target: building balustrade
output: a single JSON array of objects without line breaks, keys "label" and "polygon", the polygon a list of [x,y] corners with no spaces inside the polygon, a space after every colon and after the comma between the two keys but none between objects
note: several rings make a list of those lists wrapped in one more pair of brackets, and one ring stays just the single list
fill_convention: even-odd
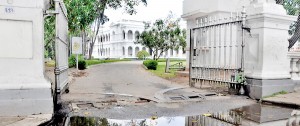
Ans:
[{"label": "building balustrade", "polygon": [[291,74],[291,78],[294,80],[300,80],[300,52],[289,52],[288,55],[290,59],[290,66],[291,70],[290,72]]}]

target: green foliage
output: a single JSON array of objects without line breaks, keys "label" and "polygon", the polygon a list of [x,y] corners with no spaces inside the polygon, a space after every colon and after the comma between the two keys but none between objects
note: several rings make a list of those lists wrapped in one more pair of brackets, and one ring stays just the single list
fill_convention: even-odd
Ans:
[{"label": "green foliage", "polygon": [[240,74],[239,72],[235,78],[235,81],[241,84],[244,84],[246,80],[246,78],[242,72],[240,72]]},{"label": "green foliage", "polygon": [[152,70],[156,70],[157,68],[158,62],[155,60],[147,60],[142,63],[149,69]]},{"label": "green foliage", "polygon": [[[171,59],[171,62],[176,62],[183,61],[183,62],[187,60],[184,59]],[[161,59],[158,59],[157,62],[166,62],[167,59],[163,59],[165,58]]]},{"label": "green foliage", "polygon": [[283,0],[283,5],[286,10],[287,10],[287,14],[290,15],[294,15],[294,16],[298,15],[300,10],[299,10],[300,8],[299,4],[300,6],[300,0]]},{"label": "green foliage", "polygon": [[69,32],[71,32],[71,34],[79,34],[82,32],[80,31],[86,30],[89,26],[95,19],[98,15],[97,14],[97,0],[64,0],[64,2],[66,6],[68,14],[68,18]]},{"label": "green foliage", "polygon": [[[96,33],[89,37],[95,37],[91,39],[94,41],[96,36],[97,36],[98,32],[95,31],[99,31],[99,26],[104,24],[105,22],[109,20],[107,16],[104,13],[106,8],[120,9],[118,8],[124,7],[124,9],[127,13],[131,14],[135,14],[137,12],[136,11],[135,7],[141,3],[147,4],[147,0],[64,0],[65,5],[66,5],[68,16],[68,20],[69,34],[72,35],[77,36],[81,35],[86,36],[87,32],[85,32],[90,30],[91,31]],[[45,19],[45,50],[44,55],[45,53],[45,58],[50,58],[54,59],[55,57],[54,53],[55,49],[55,16],[50,16]],[[91,26],[94,22],[98,22],[93,25],[97,24],[97,29],[91,30]],[[50,10],[54,10],[54,5],[52,4],[50,8]],[[93,42],[92,41],[91,46],[93,46]],[[91,53],[93,49],[91,47]]]},{"label": "green foliage", "polygon": [[[164,62],[158,62],[158,65],[156,70],[150,70],[151,73],[155,74],[155,75],[163,78],[168,79],[176,77],[176,75],[175,70],[170,70],[169,73],[165,73],[165,71],[166,63]],[[177,61],[173,61],[173,59],[170,63],[171,65],[177,63]],[[183,65],[186,65],[186,63],[187,62],[183,61]],[[158,59],[161,60],[163,59]]]},{"label": "green foliage", "polygon": [[263,99],[277,96],[277,95],[281,95],[289,93],[285,91],[279,91],[281,92],[273,93],[273,94],[268,96],[264,96]]},{"label": "green foliage", "polygon": [[125,11],[130,14],[134,14],[137,12],[136,11],[135,7],[141,3],[147,4],[147,0],[64,0],[66,6],[68,11],[69,27],[71,34],[79,34],[83,31],[85,31],[90,28],[91,24],[95,21],[101,23],[99,24],[104,24],[108,19],[108,18],[105,14],[105,9],[109,8],[118,9],[122,7],[124,7]]},{"label": "green foliage", "polygon": [[[71,55],[68,59],[69,68],[76,67],[76,55],[72,54],[74,55]],[[78,58],[80,60],[84,60],[83,56],[81,55],[79,55]]]},{"label": "green foliage", "polygon": [[184,49],[186,46],[186,30],[180,28],[180,27],[179,23],[180,19],[175,19],[173,14],[171,12],[170,15],[165,19],[164,20],[160,19],[156,20],[151,26],[149,23],[145,23],[145,31],[141,34],[137,43],[139,43],[147,47],[153,51],[153,58],[154,60],[158,60],[163,52],[170,50],[168,49],[173,49],[177,50],[181,47]]},{"label": "green foliage", "polygon": [[69,68],[76,67],[76,56],[75,55],[71,55],[68,59],[68,62]]},{"label": "green foliage", "polygon": [[45,42],[44,49],[45,47],[44,57],[47,58],[55,59],[55,25],[54,21],[55,23],[55,19],[52,15],[52,17],[49,17],[45,19],[45,23],[44,27],[45,31],[44,34],[45,38]]},{"label": "green foliage", "polygon": [[141,51],[140,50],[137,54],[138,59],[142,60],[143,59],[151,55],[146,51],[144,50]]},{"label": "green foliage", "polygon": [[78,63],[78,68],[79,70],[83,70],[87,68],[87,64],[85,60],[79,60]]},{"label": "green foliage", "polygon": [[300,13],[299,15],[300,7],[300,0],[276,0],[277,5],[278,4],[282,4],[286,10],[288,15],[298,16],[297,21],[291,24],[290,27],[289,31],[288,31],[291,36],[288,40],[289,41],[289,45],[288,47],[289,49],[294,46],[294,45],[300,38]]},{"label": "green foliage", "polygon": [[84,117],[71,117],[70,122],[71,122],[71,126],[96,126],[94,125],[99,126],[117,126],[119,125],[115,123],[111,124],[110,124],[106,118],[100,118]]},{"label": "green foliage", "polygon": [[96,65],[97,64],[110,63],[115,62],[126,61],[130,61],[130,59],[113,59],[109,60],[86,60],[87,66]]},{"label": "green foliage", "polygon": [[[65,3],[68,11],[68,17],[69,31],[71,35],[80,35],[85,37],[83,38],[85,38],[89,37],[91,41],[90,42],[88,46],[90,49],[88,53],[88,59],[92,59],[91,57],[93,50],[94,45],[99,32],[100,27],[106,22],[110,19],[105,15],[105,10],[109,8],[116,9],[123,7],[127,13],[131,15],[136,13],[136,11],[135,7],[139,5],[141,3],[147,4],[147,0],[64,0]],[[87,32],[90,31],[92,32]]]}]

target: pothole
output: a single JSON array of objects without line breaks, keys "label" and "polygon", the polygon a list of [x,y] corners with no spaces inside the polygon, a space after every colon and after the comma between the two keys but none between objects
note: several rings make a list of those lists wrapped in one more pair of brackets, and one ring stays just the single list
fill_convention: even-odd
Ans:
[{"label": "pothole", "polygon": [[181,96],[176,96],[172,97],[168,97],[172,100],[185,100],[185,98]]},{"label": "pothole", "polygon": [[217,94],[213,93],[208,93],[210,94],[206,94],[203,96],[215,96]]},{"label": "pothole", "polygon": [[77,107],[82,109],[93,108],[95,106],[91,103],[81,103],[76,105]]}]

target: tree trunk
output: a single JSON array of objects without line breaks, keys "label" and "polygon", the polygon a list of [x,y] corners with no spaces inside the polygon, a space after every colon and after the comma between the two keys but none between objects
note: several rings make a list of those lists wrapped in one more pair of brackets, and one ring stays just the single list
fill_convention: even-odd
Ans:
[{"label": "tree trunk", "polygon": [[299,40],[300,36],[300,16],[299,14],[295,25],[295,31],[293,35],[289,40],[288,38],[289,44],[288,49],[289,49],[294,46],[295,43]]},{"label": "tree trunk", "polygon": [[90,45],[89,49],[90,47],[89,52],[89,54],[88,59],[91,60],[92,58],[93,49],[94,45],[94,42],[91,42]]},{"label": "tree trunk", "polygon": [[162,50],[158,56],[157,59],[158,60],[163,53],[164,52],[166,52]]}]

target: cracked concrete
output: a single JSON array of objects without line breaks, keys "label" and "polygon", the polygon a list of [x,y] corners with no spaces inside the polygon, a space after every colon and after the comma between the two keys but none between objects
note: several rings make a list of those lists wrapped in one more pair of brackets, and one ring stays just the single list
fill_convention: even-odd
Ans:
[{"label": "cracked concrete", "polygon": [[[182,96],[185,97],[197,95],[213,94],[213,92],[188,87],[188,85],[180,84],[153,75],[141,67],[142,61],[131,61],[129,62],[122,62],[103,64],[93,66],[82,72],[86,72],[88,76],[76,77],[74,82],[69,86],[70,93],[62,95],[62,101],[72,104],[72,111],[68,116],[85,116],[113,118],[118,119],[143,118],[155,115],[157,116],[196,115],[210,111],[218,111],[235,108],[248,105],[256,103],[246,97],[234,96],[226,96],[216,95],[208,96],[204,99],[201,97],[190,100],[189,99],[179,100],[171,100],[170,97]],[[78,104],[89,106],[87,105],[91,102],[92,106],[86,107],[78,107]]]}]

